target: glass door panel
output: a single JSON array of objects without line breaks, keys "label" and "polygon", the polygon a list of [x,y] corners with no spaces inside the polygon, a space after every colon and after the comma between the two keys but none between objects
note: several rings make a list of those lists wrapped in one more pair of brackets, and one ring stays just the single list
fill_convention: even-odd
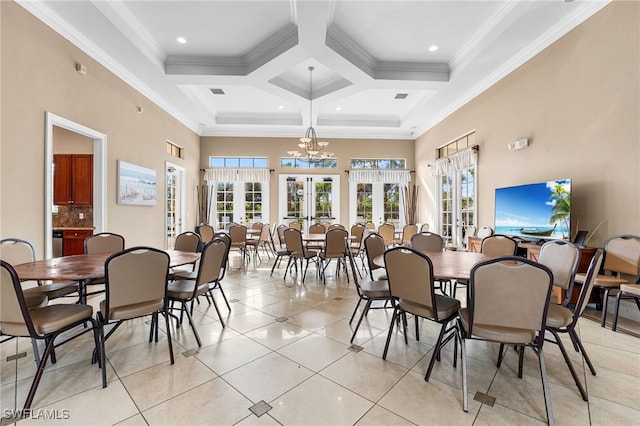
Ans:
[{"label": "glass door panel", "polygon": [[287,224],[292,221],[299,221],[302,225],[302,229],[306,230],[311,223],[322,221],[335,221],[339,216],[338,202],[339,198],[339,176],[335,175],[330,176],[316,175],[280,175],[280,216],[282,223]]}]

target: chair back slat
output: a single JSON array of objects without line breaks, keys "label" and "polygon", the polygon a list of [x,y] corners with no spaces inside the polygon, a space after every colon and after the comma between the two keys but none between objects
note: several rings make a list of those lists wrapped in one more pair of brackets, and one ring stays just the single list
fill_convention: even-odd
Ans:
[{"label": "chair back slat", "polygon": [[386,268],[390,291],[392,296],[397,298],[404,299],[432,308],[437,321],[437,308],[435,305],[435,295],[433,281],[433,266],[431,260],[426,256],[410,248],[397,247],[386,251],[384,255]]},{"label": "chair back slat", "polygon": [[546,317],[553,279],[551,271],[545,266],[527,259],[513,256],[507,256],[479,263],[473,267],[471,271],[468,306],[470,310],[469,333],[473,334],[473,323],[488,326],[503,327],[544,332]]},{"label": "chair back slat", "polygon": [[440,252],[444,250],[444,242],[443,238],[439,235],[434,233],[428,232],[422,232],[412,236],[410,242],[410,247],[416,250],[421,251],[427,251]]},{"label": "chair back slat", "polygon": [[554,285],[568,291],[572,287],[580,258],[580,249],[571,242],[560,240],[549,241],[541,246],[538,262],[546,266],[552,271],[554,280]]},{"label": "chair back slat", "polygon": [[284,231],[285,243],[287,249],[290,253],[299,255],[303,253],[304,249],[301,232],[294,228],[289,228]]},{"label": "chair back slat", "polygon": [[35,332],[26,305],[25,299],[19,279],[11,264],[2,259],[0,270],[0,329],[4,334],[22,336],[28,336]]},{"label": "chair back slat", "polygon": [[125,246],[125,239],[120,235],[112,233],[99,233],[86,238],[84,242],[84,250],[86,254],[95,254],[106,253],[113,254],[124,250]]},{"label": "chair back slat", "polygon": [[200,245],[201,240],[199,235],[193,232],[187,231],[177,236],[175,242],[174,246],[175,250],[183,251],[188,252],[197,252]]},{"label": "chair back slat", "polygon": [[484,254],[495,257],[502,256],[513,256],[516,254],[518,243],[508,236],[500,235],[492,235],[482,240],[481,251]]},{"label": "chair back slat", "polygon": [[575,307],[575,316],[574,321],[576,321],[578,317],[582,315],[588,303],[596,278],[602,265],[604,251],[601,249],[597,249],[591,260],[586,273],[586,277],[582,287],[580,295]]},{"label": "chair back slat", "polygon": [[198,231],[200,235],[200,238],[203,244],[205,244],[212,240],[214,236],[214,229],[212,226],[208,225],[202,225],[198,227]]},{"label": "chair back slat", "polygon": [[607,271],[611,271],[629,277],[631,282],[637,282],[640,275],[640,237],[629,235],[620,235],[609,239],[606,244],[605,249],[605,255],[603,269]]},{"label": "chair back slat", "polygon": [[376,265],[373,261],[373,259],[378,256],[383,255],[385,250],[385,246],[384,241],[380,235],[375,233],[371,233],[364,239],[365,248],[370,275],[372,280],[374,279],[373,275],[373,271],[383,267]]},{"label": "chair back slat", "polygon": [[8,238],[0,241],[0,258],[12,265],[16,265],[24,263],[35,261],[35,250],[32,244],[25,240],[14,238]]},{"label": "chair back slat", "polygon": [[169,266],[169,256],[166,252],[149,247],[134,247],[110,256],[105,262],[106,302],[107,310],[103,313],[106,318],[110,318],[109,313],[110,309],[156,300],[161,300],[165,297]]},{"label": "chair back slat", "polygon": [[325,257],[329,258],[344,257],[345,255],[345,246],[344,241],[348,236],[348,232],[343,229],[336,229],[338,228],[327,231],[325,238],[325,247],[324,249]]}]

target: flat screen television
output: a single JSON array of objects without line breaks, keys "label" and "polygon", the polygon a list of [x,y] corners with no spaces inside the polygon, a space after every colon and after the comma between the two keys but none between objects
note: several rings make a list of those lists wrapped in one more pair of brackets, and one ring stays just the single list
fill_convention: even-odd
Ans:
[{"label": "flat screen television", "polygon": [[495,219],[494,223],[495,233],[517,237],[527,240],[535,241],[557,239],[570,239],[571,179],[561,179],[549,181],[495,189]]}]

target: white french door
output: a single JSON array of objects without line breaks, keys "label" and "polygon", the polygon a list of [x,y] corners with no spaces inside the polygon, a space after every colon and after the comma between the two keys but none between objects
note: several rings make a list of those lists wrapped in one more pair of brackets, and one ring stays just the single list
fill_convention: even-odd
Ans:
[{"label": "white french door", "polygon": [[333,222],[338,220],[340,216],[339,200],[340,175],[305,175],[281,174],[279,178],[279,216],[282,223],[288,223],[292,221],[300,221],[304,230],[308,229],[309,224],[321,221]]},{"label": "white french door", "polygon": [[216,229],[227,229],[231,223],[247,224],[253,222],[258,222],[269,223],[268,209],[269,199],[268,182],[253,182],[231,181],[229,182],[217,182],[213,184],[213,194],[215,201],[212,205],[213,209],[212,213]]},{"label": "white french door", "polygon": [[184,231],[184,222],[186,203],[183,195],[185,190],[185,170],[183,167],[167,162],[166,169],[166,247],[171,250],[174,246],[176,236]]},{"label": "white french door", "polygon": [[371,222],[378,226],[384,223],[393,223],[396,228],[401,228],[404,224],[404,218],[401,213],[403,211],[403,201],[400,195],[401,189],[401,185],[398,183],[368,182],[370,183],[354,182],[350,182],[350,225],[361,222]]},{"label": "white french door", "polygon": [[438,176],[439,204],[440,209],[439,232],[444,239],[447,245],[459,247],[463,247],[464,229],[470,226],[477,226],[476,221],[476,181],[475,177],[476,173],[476,165],[460,170],[454,170],[448,173]]}]

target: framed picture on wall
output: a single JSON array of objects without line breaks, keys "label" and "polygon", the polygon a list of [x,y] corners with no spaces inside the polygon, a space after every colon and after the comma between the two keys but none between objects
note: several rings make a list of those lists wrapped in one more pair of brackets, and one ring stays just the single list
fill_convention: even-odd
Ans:
[{"label": "framed picture on wall", "polygon": [[155,206],[157,201],[156,178],[156,170],[150,169],[120,160],[117,163],[118,195],[117,204],[130,205]]}]

